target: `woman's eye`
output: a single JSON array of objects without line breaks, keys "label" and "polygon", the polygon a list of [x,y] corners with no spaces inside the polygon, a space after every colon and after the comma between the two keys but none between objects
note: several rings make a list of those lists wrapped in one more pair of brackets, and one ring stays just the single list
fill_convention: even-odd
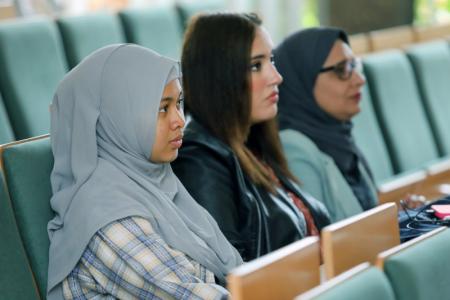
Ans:
[{"label": "woman's eye", "polygon": [[275,61],[274,56],[271,56],[270,59],[271,64],[275,65]]},{"label": "woman's eye", "polygon": [[177,107],[179,110],[183,110],[184,108],[184,98],[180,98],[177,102]]},{"label": "woman's eye", "polygon": [[252,72],[256,72],[260,71],[262,66],[261,62],[259,62],[252,64],[250,67],[250,68]]},{"label": "woman's eye", "polygon": [[168,111],[168,106],[162,106],[164,107],[160,107],[159,110],[160,113],[164,113]]}]

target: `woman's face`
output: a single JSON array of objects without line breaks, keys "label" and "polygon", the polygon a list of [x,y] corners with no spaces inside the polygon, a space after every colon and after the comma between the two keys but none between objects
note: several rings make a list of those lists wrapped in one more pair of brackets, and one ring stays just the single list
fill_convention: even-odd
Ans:
[{"label": "woman's face", "polygon": [[[365,83],[365,79],[361,72],[354,68],[348,79],[339,78],[335,71],[330,71],[319,73],[314,88],[314,96],[319,107],[333,117],[341,121],[348,121],[360,111],[361,89]],[[351,61],[354,57],[351,48],[341,40],[337,40],[331,50],[327,58],[322,67],[326,68],[342,62],[345,65],[344,61]],[[347,70],[351,70],[356,66],[351,66],[347,63]]]},{"label": "woman's face", "polygon": [[174,79],[166,85],[162,97],[159,108],[155,140],[150,157],[150,161],[157,163],[166,163],[175,160],[178,154],[178,150],[182,144],[182,139],[183,135],[182,130],[185,124],[183,109],[183,103],[181,86],[178,79]]},{"label": "woman's face", "polygon": [[269,120],[275,117],[277,113],[278,91],[278,85],[282,82],[282,78],[274,66],[272,53],[273,43],[268,33],[263,27],[259,26],[256,30],[251,52],[251,97],[252,101],[251,110],[251,123],[253,124]]}]

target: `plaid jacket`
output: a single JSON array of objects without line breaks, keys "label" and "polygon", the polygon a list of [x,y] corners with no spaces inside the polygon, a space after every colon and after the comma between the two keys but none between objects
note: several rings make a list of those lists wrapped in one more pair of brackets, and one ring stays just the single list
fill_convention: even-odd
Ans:
[{"label": "plaid jacket", "polygon": [[226,299],[229,293],[222,287],[215,284],[214,274],[182,253],[169,247],[153,229],[151,225],[147,220],[137,217],[128,217],[111,223],[100,230],[93,236],[77,265],[63,282],[63,291],[65,299],[161,299]]}]

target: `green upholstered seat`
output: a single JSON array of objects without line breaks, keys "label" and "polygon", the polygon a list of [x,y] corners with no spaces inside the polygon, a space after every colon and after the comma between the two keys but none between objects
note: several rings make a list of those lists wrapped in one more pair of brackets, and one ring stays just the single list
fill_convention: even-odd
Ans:
[{"label": "green upholstered seat", "polygon": [[421,241],[394,254],[387,258],[384,262],[384,271],[389,279],[395,293],[397,299],[419,300],[440,299],[450,299],[450,281],[449,277],[450,269],[450,228],[446,230]]},{"label": "green upholstered seat", "polygon": [[431,127],[435,135],[438,147],[441,155],[450,155],[450,134],[449,136],[450,123],[450,49],[447,41],[441,40],[438,41],[415,45],[407,49],[407,54],[410,59],[413,66],[426,111],[430,121]]},{"label": "green upholstered seat", "polygon": [[132,8],[121,11],[120,16],[128,42],[137,44],[152,49],[161,54],[177,60],[181,59],[180,58],[183,35],[183,31],[179,17],[174,7],[170,5],[163,5],[159,6],[154,6],[147,8]]},{"label": "green upholstered seat", "polygon": [[392,288],[385,274],[376,267],[370,267],[367,263],[358,266],[316,288],[296,298],[296,300],[363,300],[392,300],[396,299]]},{"label": "green upholstered seat", "polygon": [[16,139],[21,139],[48,133],[50,124],[49,104],[52,100],[57,84],[65,74],[67,69],[59,34],[54,23],[50,19],[40,18],[34,19],[22,19],[0,23],[0,88]]},{"label": "green upholstered seat", "polygon": [[181,19],[181,23],[184,28],[186,27],[191,17],[198,13],[205,12],[209,12],[222,11],[226,9],[227,5],[225,0],[212,0],[194,1],[185,0],[177,2],[177,6]]},{"label": "green upholstered seat", "polygon": [[50,143],[50,138],[44,138],[21,143],[4,148],[2,156],[3,160],[5,177],[16,220],[22,239],[41,297],[45,299],[47,282],[49,240],[47,232],[47,224],[53,215],[50,205],[50,198],[52,194],[50,182],[50,175],[53,165],[53,158]]},{"label": "green upholstered seat", "polygon": [[370,167],[375,180],[378,183],[392,177],[394,173],[388,151],[380,128],[374,110],[371,97],[368,88],[367,83],[362,90],[361,111],[353,120],[354,127],[352,132],[356,143],[365,157]]},{"label": "green upholstered seat", "polygon": [[0,263],[0,299],[7,299],[23,300],[34,299],[39,299],[39,295],[34,280],[29,263],[22,244],[13,213],[10,201],[5,190],[2,173],[0,176]]},{"label": "green upholstered seat", "polygon": [[58,27],[61,33],[65,51],[70,68],[72,68],[80,62],[84,58],[96,50],[107,45],[125,42],[125,38],[121,24],[117,15],[105,13],[94,13],[80,16],[61,17],[57,21]]},{"label": "green upholstered seat", "polygon": [[438,158],[439,156],[436,143],[431,130],[416,83],[412,67],[405,54],[398,50],[392,50],[369,55],[364,58],[364,67],[378,120],[385,138],[395,172],[401,172],[418,168]]},{"label": "green upholstered seat", "polygon": [[4,105],[2,97],[0,95],[0,145],[14,141],[14,135],[10,121]]}]

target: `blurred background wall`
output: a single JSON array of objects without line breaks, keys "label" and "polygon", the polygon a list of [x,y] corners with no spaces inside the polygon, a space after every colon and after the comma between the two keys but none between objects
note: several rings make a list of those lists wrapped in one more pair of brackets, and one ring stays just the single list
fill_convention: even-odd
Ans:
[{"label": "blurred background wall", "polygon": [[303,27],[322,25],[331,25],[345,28],[350,33],[366,32],[372,30],[406,24],[429,24],[450,22],[450,0],[0,0],[0,19],[16,17],[24,17],[39,14],[54,15],[52,16],[82,14],[91,11],[106,10],[117,11],[126,7],[132,6],[136,7],[154,5],[162,3],[193,2],[222,1],[229,11],[253,11],[258,13],[263,19],[266,26],[276,41],[293,31]]}]

